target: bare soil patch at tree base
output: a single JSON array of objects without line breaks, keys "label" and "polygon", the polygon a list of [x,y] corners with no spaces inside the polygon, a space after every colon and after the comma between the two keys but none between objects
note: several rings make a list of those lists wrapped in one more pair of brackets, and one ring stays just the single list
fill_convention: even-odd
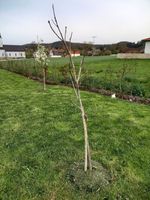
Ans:
[{"label": "bare soil patch at tree base", "polygon": [[92,161],[92,170],[87,170],[85,173],[84,168],[84,163],[83,161],[81,162],[76,162],[73,164],[71,166],[67,175],[67,177],[70,181],[75,187],[77,189],[81,191],[90,192],[94,192],[99,191],[103,189],[108,186],[111,182],[111,176],[108,170],[101,164],[95,161]]}]

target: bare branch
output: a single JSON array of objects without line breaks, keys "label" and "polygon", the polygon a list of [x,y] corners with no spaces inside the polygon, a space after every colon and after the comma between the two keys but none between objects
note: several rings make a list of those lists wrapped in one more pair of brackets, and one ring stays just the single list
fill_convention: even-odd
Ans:
[{"label": "bare branch", "polygon": [[78,84],[81,77],[82,66],[83,66],[85,56],[83,56],[80,63],[78,76],[77,79]]},{"label": "bare branch", "polygon": [[58,38],[59,39],[62,41],[62,39],[57,33],[54,29],[50,21],[48,21],[48,23],[50,27],[53,32]]},{"label": "bare branch", "polygon": [[71,102],[72,104],[73,105],[79,109],[80,110],[81,110],[79,106],[75,103]]},{"label": "bare branch", "polygon": [[84,57],[83,55],[80,63],[80,67],[82,67],[84,62],[85,56]]},{"label": "bare branch", "polygon": [[53,16],[56,23],[58,26],[58,22],[56,16],[54,4],[52,4],[52,6]]},{"label": "bare branch", "polygon": [[67,26],[65,26],[65,28],[64,39],[66,42],[67,32]]},{"label": "bare branch", "polygon": [[77,98],[78,99],[79,98],[78,93],[73,80],[71,76],[70,77],[70,78],[74,91]]},{"label": "bare branch", "polygon": [[54,19],[56,25],[59,32],[60,36],[61,37],[63,42],[65,41],[62,33],[60,29],[56,15],[54,5],[53,3],[52,7]]},{"label": "bare branch", "polygon": [[73,32],[71,32],[69,40],[70,44],[72,39],[73,33]]},{"label": "bare branch", "polygon": [[73,32],[71,32],[69,40],[69,45],[70,53],[72,48],[71,46],[71,42],[73,34]]},{"label": "bare branch", "polygon": [[51,19],[51,20],[56,27],[57,27],[57,25],[53,19]]}]

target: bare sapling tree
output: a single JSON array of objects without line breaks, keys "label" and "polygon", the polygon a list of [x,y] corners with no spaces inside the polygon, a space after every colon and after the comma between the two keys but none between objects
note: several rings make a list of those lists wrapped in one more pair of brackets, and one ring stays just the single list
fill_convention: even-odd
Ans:
[{"label": "bare sapling tree", "polygon": [[79,110],[80,108],[82,123],[83,123],[84,137],[84,155],[85,153],[84,162],[84,169],[85,173],[87,170],[92,170],[91,156],[89,142],[88,136],[87,119],[87,115],[85,111],[81,96],[80,90],[80,86],[82,70],[84,62],[84,55],[81,59],[80,65],[78,66],[76,66],[73,59],[71,54],[72,50],[71,46],[72,34],[72,32],[67,42],[67,27],[65,26],[64,34],[63,32],[60,28],[56,15],[54,5],[52,5],[53,17],[48,23],[52,31],[63,44],[66,51],[68,55],[69,59],[68,70],[69,72],[72,85],[78,104]]},{"label": "bare sapling tree", "polygon": [[37,49],[37,50],[34,54],[35,60],[39,63],[42,68],[43,72],[43,89],[45,92],[46,88],[46,79],[48,67],[48,58],[46,52],[46,50],[44,46],[40,44],[38,44]]},{"label": "bare sapling tree", "polygon": [[123,94],[123,86],[125,83],[125,78],[131,71],[131,70],[130,66],[126,63],[125,62],[117,73],[117,75],[119,79],[119,88],[120,94]]}]

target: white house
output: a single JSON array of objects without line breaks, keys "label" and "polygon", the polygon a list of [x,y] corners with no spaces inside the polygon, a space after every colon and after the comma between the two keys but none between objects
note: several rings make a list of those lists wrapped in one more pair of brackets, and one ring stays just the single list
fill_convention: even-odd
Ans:
[{"label": "white house", "polygon": [[61,53],[57,52],[59,51],[54,50],[50,50],[49,55],[51,57],[58,58],[62,57]]},{"label": "white house", "polygon": [[3,47],[3,44],[1,34],[0,35],[0,58],[3,57],[1,58],[5,57],[5,51]]},{"label": "white house", "polygon": [[117,58],[122,59],[150,59],[150,38],[147,38],[142,40],[145,44],[144,51],[144,53],[140,52],[142,53],[119,53],[117,54]]},{"label": "white house", "polygon": [[[49,56],[52,57],[58,57],[67,56],[66,54],[65,56],[65,51],[62,49],[51,49],[49,53]],[[80,51],[74,50],[76,51],[71,51],[71,55],[72,57],[76,57],[80,56]]]},{"label": "white house", "polygon": [[3,45],[3,43],[2,38],[0,33],[0,59],[7,58],[26,58],[25,50],[23,46],[19,45]]},{"label": "white house", "polygon": [[147,38],[143,40],[145,43],[144,53],[146,54],[150,54],[150,38]]}]

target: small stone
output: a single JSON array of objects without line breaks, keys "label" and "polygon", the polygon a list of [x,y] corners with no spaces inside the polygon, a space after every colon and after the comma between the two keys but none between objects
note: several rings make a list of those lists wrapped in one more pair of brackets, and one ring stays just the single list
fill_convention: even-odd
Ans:
[{"label": "small stone", "polygon": [[111,98],[114,99],[116,98],[116,94],[115,93],[111,95]]}]

